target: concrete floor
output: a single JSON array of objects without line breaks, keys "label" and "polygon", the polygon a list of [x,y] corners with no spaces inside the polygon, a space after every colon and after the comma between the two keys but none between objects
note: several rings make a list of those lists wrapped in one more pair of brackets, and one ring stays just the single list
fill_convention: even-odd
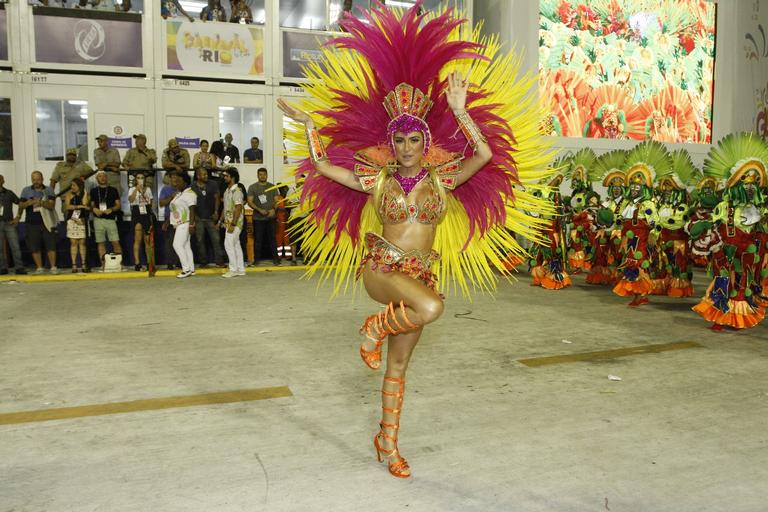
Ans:
[{"label": "concrete floor", "polygon": [[[472,303],[450,298],[443,319],[428,328],[412,361],[404,409],[400,447],[415,472],[410,480],[393,479],[375,460],[371,442],[379,416],[380,374],[364,367],[357,354],[356,327],[376,307],[365,297],[328,300],[325,290],[316,295],[314,283],[297,280],[298,272],[252,274],[230,281],[203,275],[182,282],[169,278],[0,285],[0,414],[14,412],[289,385],[292,397],[0,426],[0,512],[121,511],[508,511],[685,511],[762,512],[768,509],[768,338],[765,324],[746,332],[714,334],[690,308],[695,300],[654,299],[650,306],[632,311],[606,288],[589,287],[578,276],[574,287],[558,293],[529,287],[526,275],[514,287],[504,283],[495,299],[480,296]],[[697,341],[701,348],[530,368],[517,362],[521,359],[682,341]]]}]

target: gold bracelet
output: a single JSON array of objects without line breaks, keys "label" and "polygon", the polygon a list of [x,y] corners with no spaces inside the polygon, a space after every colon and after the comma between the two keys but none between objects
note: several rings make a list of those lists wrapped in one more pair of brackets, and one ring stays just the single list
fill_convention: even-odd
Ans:
[{"label": "gold bracelet", "polygon": [[311,161],[315,163],[328,160],[328,157],[317,128],[313,126],[314,127],[306,127],[306,134],[310,155]]},{"label": "gold bracelet", "polygon": [[475,149],[480,142],[487,142],[487,139],[483,135],[466,110],[463,110],[459,112],[454,112],[455,117],[460,129],[465,136],[471,147]]}]

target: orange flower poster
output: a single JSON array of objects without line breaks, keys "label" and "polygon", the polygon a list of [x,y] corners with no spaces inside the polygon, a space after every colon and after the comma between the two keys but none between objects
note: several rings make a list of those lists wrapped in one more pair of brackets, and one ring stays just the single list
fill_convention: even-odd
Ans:
[{"label": "orange flower poster", "polygon": [[540,89],[549,111],[543,127],[546,133],[555,136],[643,140],[648,139],[676,143],[711,143],[715,42],[715,4],[701,0],[540,0],[539,63]]}]

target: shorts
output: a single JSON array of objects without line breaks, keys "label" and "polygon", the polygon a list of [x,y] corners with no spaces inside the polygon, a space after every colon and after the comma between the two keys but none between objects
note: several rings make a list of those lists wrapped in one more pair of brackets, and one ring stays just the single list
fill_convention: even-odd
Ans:
[{"label": "shorts", "polygon": [[47,252],[54,251],[56,250],[56,230],[50,231],[42,224],[26,224],[26,240],[27,246],[30,252],[37,253],[41,252],[43,245]]},{"label": "shorts", "polygon": [[369,261],[373,262],[373,270],[386,273],[391,272],[399,272],[419,281],[435,292],[437,285],[437,277],[431,270],[432,265],[440,259],[440,254],[433,250],[426,253],[416,251],[405,251],[375,233],[366,233],[365,238],[365,244],[369,252],[363,259],[357,271],[357,277],[359,278],[365,266]]},{"label": "shorts", "polygon": [[143,227],[145,233],[149,232],[152,222],[152,214],[148,213],[144,214],[141,214],[138,206],[132,204],[131,209],[131,226],[135,229],[136,225],[139,224]]},{"label": "shorts", "polygon": [[98,243],[103,243],[108,240],[111,242],[119,242],[119,237],[116,220],[111,219],[93,218],[95,241]]}]

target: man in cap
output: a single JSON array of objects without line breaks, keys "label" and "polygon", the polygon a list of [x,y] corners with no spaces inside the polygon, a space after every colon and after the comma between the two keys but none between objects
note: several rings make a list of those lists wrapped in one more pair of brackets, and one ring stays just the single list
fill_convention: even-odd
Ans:
[{"label": "man in cap", "polygon": [[[77,162],[78,149],[74,148],[69,148],[66,153],[66,160],[62,162],[58,162],[55,167],[50,179],[50,188],[55,191],[57,183],[59,185],[58,196],[62,195],[68,190],[73,179],[80,177],[84,180],[91,176],[93,173],[92,169],[84,162]],[[62,211],[64,212],[64,205],[62,200]]]},{"label": "man in cap", "polygon": [[[157,161],[156,151],[147,147],[147,140],[146,135],[142,134],[133,135],[135,143],[135,147],[128,150],[123,160],[122,164],[123,168],[127,169],[129,173],[129,177],[133,177],[134,173],[130,172],[139,170],[148,171],[154,170],[154,166]],[[148,172],[145,182],[147,187],[151,188],[154,181],[154,177],[153,172]]]},{"label": "man in cap", "polygon": [[168,140],[168,147],[163,151],[162,158],[162,166],[165,171],[185,172],[189,170],[190,168],[191,161],[189,153],[186,149],[180,147],[175,137]]},{"label": "man in cap", "polygon": [[105,171],[107,176],[109,186],[115,188],[120,195],[122,190],[120,170],[121,164],[121,158],[118,151],[114,148],[109,147],[109,140],[106,134],[101,134],[96,139],[98,143],[98,147],[94,151],[94,162],[98,171]]}]

